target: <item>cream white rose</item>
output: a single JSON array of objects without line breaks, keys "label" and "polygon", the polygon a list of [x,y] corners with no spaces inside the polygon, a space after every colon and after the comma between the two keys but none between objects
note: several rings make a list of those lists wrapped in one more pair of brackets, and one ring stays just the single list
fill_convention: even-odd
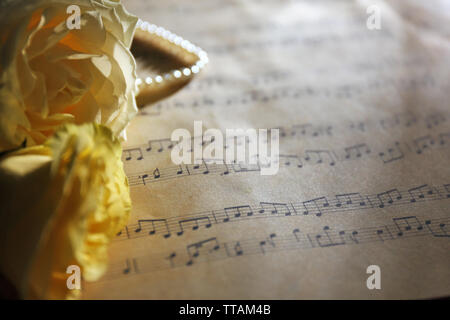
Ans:
[{"label": "cream white rose", "polygon": [[[0,152],[18,147],[26,140],[28,145],[41,144],[63,123],[71,122],[79,124],[93,121],[108,126],[116,136],[123,135],[129,121],[137,111],[135,99],[136,89],[136,66],[134,58],[129,50],[138,18],[128,13],[119,1],[103,0],[0,0]],[[80,9],[80,29],[70,29],[67,22],[71,14],[66,11],[70,5],[77,5]]]}]

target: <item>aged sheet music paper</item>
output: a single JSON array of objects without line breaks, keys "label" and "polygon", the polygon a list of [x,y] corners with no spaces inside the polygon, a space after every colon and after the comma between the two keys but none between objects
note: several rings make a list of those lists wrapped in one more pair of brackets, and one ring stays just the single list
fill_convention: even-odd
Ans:
[{"label": "aged sheet music paper", "polygon": [[[123,158],[130,181],[133,209],[129,224],[112,244],[110,269],[105,277],[96,283],[84,284],[84,298],[217,299],[381,298],[426,298],[450,295],[450,108],[450,52],[449,5],[444,1],[339,1],[335,0],[249,1],[149,1],[127,0],[124,5],[143,19],[162,26],[196,43],[208,52],[211,62],[207,69],[177,94],[153,106],[144,108],[130,126]],[[280,128],[280,169],[275,176],[262,176],[257,169],[243,166],[175,166],[170,159],[172,131],[178,128],[193,130],[194,121],[200,120],[206,128]],[[366,25],[368,7],[375,3],[381,11],[381,30],[369,30]],[[366,285],[369,265],[378,265],[381,271],[381,290],[369,290]]]}]

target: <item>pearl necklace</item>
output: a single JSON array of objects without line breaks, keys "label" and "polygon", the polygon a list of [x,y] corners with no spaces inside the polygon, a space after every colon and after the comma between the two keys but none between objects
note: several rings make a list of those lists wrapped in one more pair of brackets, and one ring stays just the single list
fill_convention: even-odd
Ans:
[{"label": "pearl necklace", "polygon": [[141,40],[150,42],[164,51],[169,52],[181,60],[185,66],[184,68],[176,69],[164,74],[151,77],[141,78],[137,78],[136,83],[140,96],[147,96],[140,102],[148,102],[148,96],[150,96],[156,91],[164,90],[168,87],[179,85],[181,83],[185,83],[202,70],[209,61],[207,54],[204,50],[179,36],[161,27],[144,21],[139,18],[137,26],[135,38],[140,38]]}]

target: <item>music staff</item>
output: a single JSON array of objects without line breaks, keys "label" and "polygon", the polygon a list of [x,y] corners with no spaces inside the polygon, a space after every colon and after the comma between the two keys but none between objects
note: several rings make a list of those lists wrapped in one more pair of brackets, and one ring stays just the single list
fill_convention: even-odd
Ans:
[{"label": "music staff", "polygon": [[[396,142],[393,147],[389,147],[380,152],[372,152],[372,148],[367,143],[361,143],[345,147],[339,151],[322,149],[310,150],[308,149],[304,151],[304,155],[288,154],[279,154],[279,168],[302,168],[306,166],[317,165],[324,165],[335,166],[338,162],[343,163],[346,161],[375,159],[379,159],[386,165],[403,159],[412,152],[414,154],[420,155],[424,154],[426,150],[448,148],[450,145],[450,133],[442,133],[435,138],[427,135],[427,139],[432,139],[432,141],[440,141],[440,143],[425,143],[423,138],[417,138],[412,140],[416,148],[411,148],[408,143],[402,143]],[[130,186],[146,185],[146,184],[197,175],[220,175],[225,176],[229,174],[235,174],[261,171],[261,163],[254,164],[238,163],[225,164],[221,163],[211,163],[210,159],[203,159],[201,164],[180,165],[158,168],[145,172],[128,176]]]},{"label": "music staff", "polygon": [[[344,133],[360,132],[364,133],[374,129],[392,130],[397,127],[406,128],[421,125],[429,129],[434,128],[447,122],[450,117],[450,114],[445,114],[441,112],[433,111],[422,117],[411,113],[402,113],[396,114],[391,117],[372,120],[368,120],[337,124],[317,124],[307,123],[295,124],[291,126],[280,126],[272,128],[279,129],[280,135],[280,139],[332,137]],[[146,157],[153,157],[159,155],[167,155],[176,146],[176,142],[172,142],[169,137],[162,139],[149,140],[146,144],[132,146],[128,147],[123,150],[123,157],[124,161],[142,160]],[[367,145],[362,144],[360,145],[355,145],[353,150],[348,150],[348,157],[352,157],[354,153],[358,154],[371,153]],[[439,137],[432,140],[438,144],[450,144],[450,133],[444,133]],[[204,136],[202,137],[191,137],[190,145],[193,145],[194,141],[199,141],[203,144],[215,137]],[[412,145],[420,144],[420,139],[417,143],[413,140]],[[427,134],[425,134],[422,140],[426,140]],[[225,149],[228,143],[224,141]]]},{"label": "music staff", "polygon": [[[319,217],[340,212],[355,211],[366,209],[383,209],[392,206],[408,206],[429,201],[437,201],[450,199],[450,184],[438,186],[431,186],[425,184],[418,186],[414,186],[405,190],[391,189],[374,194],[365,195],[358,193],[337,194],[333,197],[322,196],[307,200],[287,203],[275,202],[261,202],[257,204],[251,204],[232,206],[221,209],[195,213],[190,215],[174,217],[163,219],[139,219],[136,224],[130,224],[122,231],[117,234],[115,240],[122,240],[161,235],[165,238],[184,235],[186,231],[193,232],[209,228],[214,225],[236,222],[252,219],[278,217],[278,218],[303,215],[309,215]],[[382,231],[378,236],[385,235]]]},{"label": "music staff", "polygon": [[[199,263],[209,261],[243,257],[256,254],[265,255],[275,252],[294,250],[311,249],[332,250],[336,246],[359,245],[375,242],[382,242],[421,237],[432,237],[445,240],[450,238],[450,217],[446,216],[429,219],[419,218],[415,216],[401,216],[392,218],[392,223],[370,227],[362,227],[349,229],[335,228],[328,226],[323,226],[321,231],[304,233],[298,227],[285,234],[271,233],[267,236],[259,238],[243,239],[221,242],[217,237],[213,237],[187,244],[184,249],[177,249],[169,253],[161,253],[138,257],[131,259],[126,259],[125,263],[114,264],[104,279],[126,276],[136,273],[144,273],[164,269],[184,267],[191,267]],[[137,268],[139,262],[140,269]]]},{"label": "music staff", "polygon": [[[255,74],[251,74],[246,77],[239,78],[216,75],[214,76],[206,76],[199,79],[186,85],[185,90],[193,90],[197,91],[207,89],[209,90],[217,88],[223,91],[224,85],[228,88],[241,88],[243,84],[251,84],[255,86],[281,83],[286,82],[290,82],[291,83],[296,80],[296,74],[289,70],[275,69]],[[373,70],[389,69],[390,71],[394,67],[401,67],[409,69],[422,69],[427,61],[421,57],[405,57],[400,60],[393,56],[389,56],[376,63],[372,63],[366,60],[365,61],[355,62],[355,64],[347,67],[349,68],[353,68],[355,72]],[[333,73],[335,70],[332,66],[327,66],[327,72]],[[272,24],[266,24],[271,26],[272,30],[280,25]],[[436,118],[432,117],[429,121],[434,121],[435,118],[439,123],[439,117]],[[318,68],[318,71],[324,72],[324,68]],[[239,26],[239,30],[241,31],[242,26]],[[232,30],[236,30],[235,26]]]},{"label": "music staff", "polygon": [[[166,110],[209,108],[224,108],[252,103],[256,104],[271,103],[282,101],[297,101],[305,98],[310,99],[318,98],[322,99],[349,100],[367,93],[394,87],[400,90],[415,90],[418,88],[431,88],[442,87],[444,84],[437,84],[435,79],[426,74],[422,76],[413,78],[407,77],[398,78],[386,77],[381,79],[371,80],[365,82],[350,82],[333,86],[313,86],[309,85],[299,86],[281,85],[283,86],[272,86],[269,88],[258,88],[250,90],[238,92],[232,91],[227,95],[212,95],[209,93],[202,93],[196,97],[188,99],[171,99],[157,104],[152,109],[156,115]],[[391,119],[385,119],[385,125],[379,124],[386,129],[403,123],[412,126],[417,119],[412,118],[406,121]],[[434,123],[440,123],[434,118],[430,118],[427,123],[427,126]]]}]

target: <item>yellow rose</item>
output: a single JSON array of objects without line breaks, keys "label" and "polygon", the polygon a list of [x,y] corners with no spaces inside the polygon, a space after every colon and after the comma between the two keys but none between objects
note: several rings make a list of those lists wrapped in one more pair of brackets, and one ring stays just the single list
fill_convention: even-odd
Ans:
[{"label": "yellow rose", "polygon": [[[27,145],[41,144],[61,124],[71,122],[78,124],[94,121],[109,126],[115,135],[123,135],[127,124],[137,111],[135,97],[137,91],[136,82],[136,67],[134,58],[129,50],[138,18],[127,12],[119,1],[105,0],[0,0],[0,152],[18,147],[27,139]],[[80,10],[80,28],[76,30],[76,11],[66,11],[70,5],[76,5]]]},{"label": "yellow rose", "polygon": [[4,155],[0,160],[0,271],[17,289],[21,297],[55,299],[78,297],[79,290],[69,290],[66,283],[69,276],[66,272],[69,265],[76,265],[80,267],[82,277],[88,281],[95,281],[105,272],[107,264],[107,246],[111,239],[125,226],[131,207],[128,182],[122,167],[120,143],[108,128],[98,124],[86,124],[79,126],[68,124],[60,129],[43,145],[26,148]]}]

